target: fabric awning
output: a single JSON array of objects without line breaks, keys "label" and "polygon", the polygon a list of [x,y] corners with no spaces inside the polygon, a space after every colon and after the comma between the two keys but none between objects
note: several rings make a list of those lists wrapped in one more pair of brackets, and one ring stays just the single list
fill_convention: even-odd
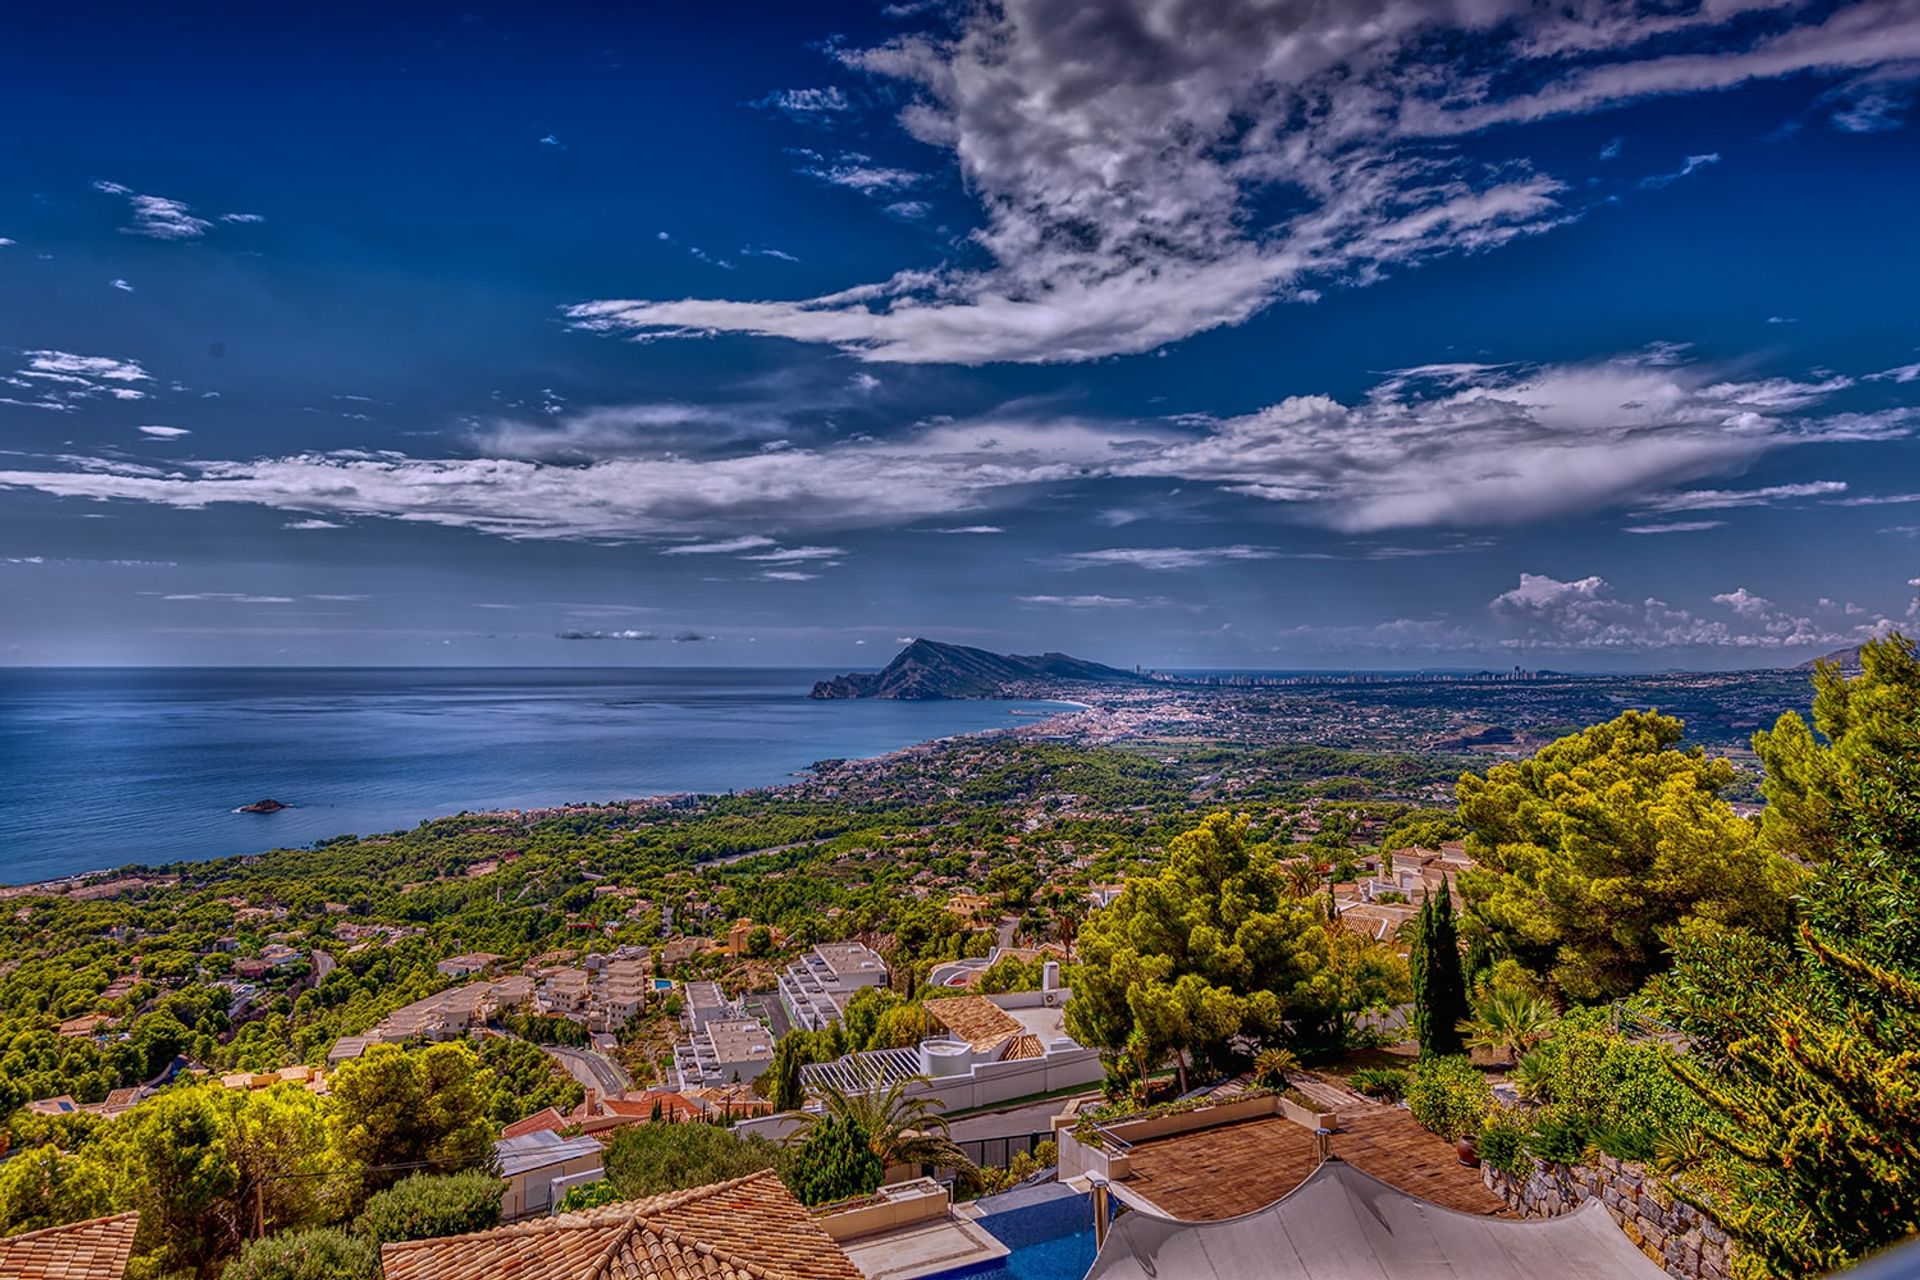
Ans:
[{"label": "fabric awning", "polygon": [[1665,1280],[1666,1273],[1635,1248],[1597,1201],[1555,1218],[1516,1220],[1479,1216],[1452,1211],[1405,1193],[1337,1159],[1329,1159],[1292,1192],[1270,1206],[1237,1218],[1205,1223],[1176,1220],[1137,1210],[1122,1215],[1114,1224],[1086,1280]]}]

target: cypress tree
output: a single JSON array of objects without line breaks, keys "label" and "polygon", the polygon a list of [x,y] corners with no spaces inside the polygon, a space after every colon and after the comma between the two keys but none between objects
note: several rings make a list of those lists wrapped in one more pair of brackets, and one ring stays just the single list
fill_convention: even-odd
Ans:
[{"label": "cypress tree", "polygon": [[1417,920],[1411,966],[1414,990],[1414,1027],[1422,1056],[1453,1056],[1464,1051],[1458,1023],[1469,1014],[1449,887],[1443,878],[1443,891],[1437,900],[1425,894]]}]

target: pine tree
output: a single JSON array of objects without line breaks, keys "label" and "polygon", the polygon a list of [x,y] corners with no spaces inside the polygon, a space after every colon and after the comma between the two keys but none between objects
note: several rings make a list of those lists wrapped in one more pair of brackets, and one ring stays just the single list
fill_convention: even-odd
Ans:
[{"label": "pine tree", "polygon": [[1827,1273],[1920,1231],[1920,928],[1912,905],[1920,895],[1920,658],[1907,638],[1895,635],[1863,647],[1861,675],[1849,680],[1831,663],[1817,669],[1813,728],[1791,713],[1754,742],[1766,771],[1764,835],[1777,850],[1799,852],[1814,868],[1798,905],[1802,918],[1792,947],[1706,922],[1670,933],[1676,965],[1658,988],[1664,1015],[1688,1033],[1697,1048],[1673,1068],[1714,1112],[1704,1137],[1725,1156],[1723,1171],[1693,1190],[1742,1246],[1743,1275],[1800,1276]]},{"label": "pine tree", "polygon": [[1442,892],[1437,899],[1425,894],[1417,919],[1412,961],[1415,1030],[1422,1056],[1454,1056],[1464,1051],[1458,1023],[1469,1016],[1449,886],[1443,879]]}]

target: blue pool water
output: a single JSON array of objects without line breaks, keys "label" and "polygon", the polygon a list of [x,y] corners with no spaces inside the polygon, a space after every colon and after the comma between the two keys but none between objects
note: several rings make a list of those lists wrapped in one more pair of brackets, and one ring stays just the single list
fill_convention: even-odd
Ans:
[{"label": "blue pool water", "polygon": [[[1082,1280],[1096,1258],[1090,1198],[1056,1185],[984,1200],[981,1206],[995,1208],[978,1219],[978,1224],[1011,1249],[1009,1255],[993,1264],[952,1274],[971,1280]],[[993,1202],[1010,1203],[1013,1207],[998,1209]]]}]

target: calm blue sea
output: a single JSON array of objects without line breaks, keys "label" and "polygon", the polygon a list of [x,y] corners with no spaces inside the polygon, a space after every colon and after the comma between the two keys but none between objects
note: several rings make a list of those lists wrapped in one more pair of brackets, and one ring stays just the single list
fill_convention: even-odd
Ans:
[{"label": "calm blue sea", "polygon": [[[825,672],[759,669],[470,669],[0,670],[0,882],[18,883],[122,864],[210,857],[307,844],[333,835],[395,830],[458,811],[618,799],[681,791],[722,791],[781,783],[820,758],[873,756],[936,737],[1025,724],[1048,704],[1005,702],[812,701],[804,695]],[[233,808],[269,796],[294,807],[269,815],[236,814]]]}]

